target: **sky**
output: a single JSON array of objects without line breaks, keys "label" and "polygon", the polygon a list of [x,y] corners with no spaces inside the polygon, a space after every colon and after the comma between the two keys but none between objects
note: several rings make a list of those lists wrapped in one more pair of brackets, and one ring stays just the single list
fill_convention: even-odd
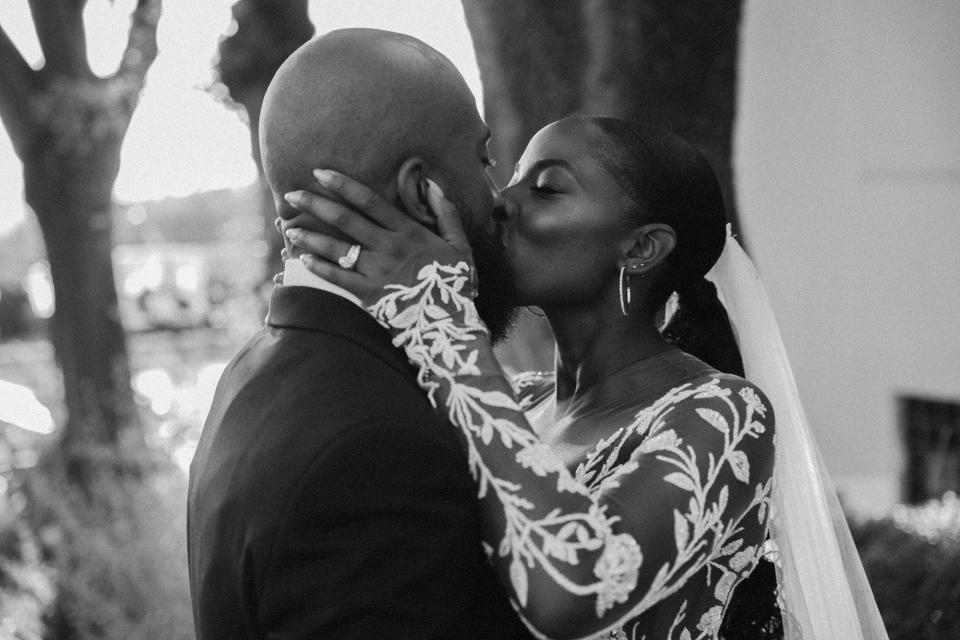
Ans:
[{"label": "sky", "polygon": [[[210,67],[219,36],[229,28],[231,0],[166,0],[158,31],[159,55],[148,74],[147,84],[125,140],[120,172],[114,190],[118,201],[131,202],[186,195],[192,192],[249,185],[255,178],[255,168],[250,157],[248,133],[241,119],[203,90],[212,78]],[[449,57],[460,70],[479,100],[480,92],[479,75],[460,3],[449,0],[367,0],[363,2],[342,2],[338,0],[312,0],[309,11],[318,34],[339,28],[362,26],[404,32],[424,40]],[[105,76],[114,70],[125,43],[129,17],[136,0],[89,0],[85,15],[90,63],[95,73]],[[5,130],[0,127],[0,234],[7,232],[28,214],[22,198],[22,166],[14,153]],[[0,23],[33,67],[42,66],[42,58],[33,30],[27,0],[1,0]]]}]

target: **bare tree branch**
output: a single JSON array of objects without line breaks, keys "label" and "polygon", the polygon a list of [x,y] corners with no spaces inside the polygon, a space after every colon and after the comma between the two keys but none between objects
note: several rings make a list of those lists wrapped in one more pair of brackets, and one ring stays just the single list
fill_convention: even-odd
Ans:
[{"label": "bare tree branch", "polygon": [[0,25],[0,119],[7,130],[15,150],[20,156],[27,145],[35,124],[31,116],[30,97],[36,89],[37,81],[37,72],[30,67],[4,30]]},{"label": "bare tree branch", "polygon": [[137,92],[143,87],[147,71],[154,61],[158,53],[157,38],[157,28],[162,9],[162,0],[139,0],[131,18],[131,24],[127,44],[118,69],[114,77],[125,77],[134,81]]},{"label": "bare tree branch", "polygon": [[83,19],[83,11],[87,0],[28,0],[38,40],[45,59],[44,73],[54,73],[74,77],[92,76],[87,57],[86,37]]}]

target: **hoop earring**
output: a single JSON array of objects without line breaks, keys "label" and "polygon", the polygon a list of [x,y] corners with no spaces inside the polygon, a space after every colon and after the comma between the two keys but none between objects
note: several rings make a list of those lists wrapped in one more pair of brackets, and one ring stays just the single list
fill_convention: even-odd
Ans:
[{"label": "hoop earring", "polygon": [[628,310],[631,303],[631,292],[629,280],[629,277],[626,273],[626,267],[624,266],[620,268],[619,281],[619,297],[620,309],[623,316],[629,316],[629,311]]}]

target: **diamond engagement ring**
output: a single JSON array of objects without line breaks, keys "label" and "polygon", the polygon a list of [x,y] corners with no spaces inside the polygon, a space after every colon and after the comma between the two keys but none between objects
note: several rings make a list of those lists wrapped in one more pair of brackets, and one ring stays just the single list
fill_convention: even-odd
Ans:
[{"label": "diamond engagement ring", "polygon": [[362,247],[360,244],[352,244],[346,254],[338,259],[338,263],[343,269],[352,270],[355,266],[359,257]]}]

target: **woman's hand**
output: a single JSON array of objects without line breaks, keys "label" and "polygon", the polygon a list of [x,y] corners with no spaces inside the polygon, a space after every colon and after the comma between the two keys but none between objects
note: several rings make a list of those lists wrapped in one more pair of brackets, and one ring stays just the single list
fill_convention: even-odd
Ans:
[{"label": "woman's hand", "polygon": [[[325,234],[297,228],[288,229],[285,234],[291,243],[302,251],[300,259],[311,272],[353,293],[367,305],[372,304],[382,296],[386,286],[391,284],[412,285],[422,267],[433,262],[452,265],[462,262],[473,265],[471,250],[456,207],[445,198],[440,187],[428,179],[427,199],[431,210],[436,217],[439,235],[414,220],[364,185],[340,173],[317,169],[314,174],[320,184],[341,202],[307,191],[296,191],[285,194],[285,198],[294,208],[311,214],[353,239],[360,248],[358,255],[353,243]],[[357,256],[351,267],[349,259],[341,265],[340,260],[349,257],[351,251]]]}]

